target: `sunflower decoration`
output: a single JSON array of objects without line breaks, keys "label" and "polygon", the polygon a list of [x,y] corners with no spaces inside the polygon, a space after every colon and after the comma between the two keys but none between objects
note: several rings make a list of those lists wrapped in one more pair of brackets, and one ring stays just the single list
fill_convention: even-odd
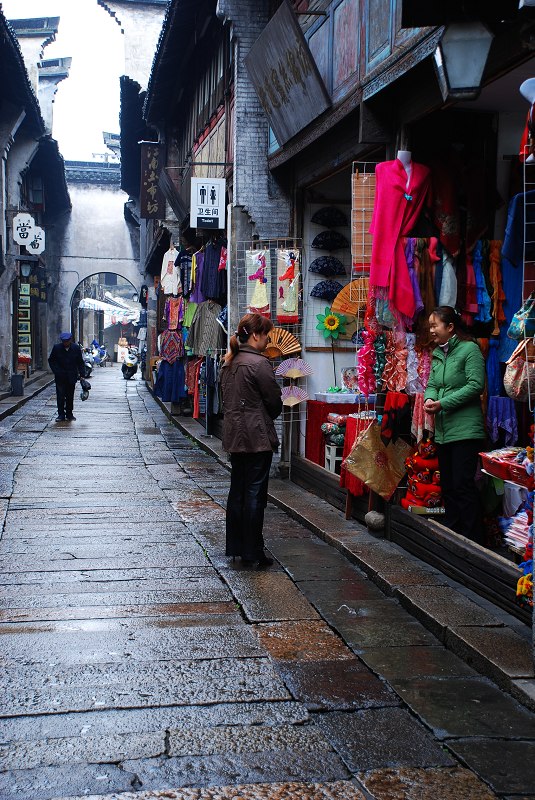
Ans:
[{"label": "sunflower decoration", "polygon": [[318,325],[316,325],[316,329],[322,332],[325,339],[332,337],[332,339],[337,339],[340,334],[345,334],[347,320],[345,315],[331,311],[330,307],[326,307],[324,313],[325,314],[317,314]]}]

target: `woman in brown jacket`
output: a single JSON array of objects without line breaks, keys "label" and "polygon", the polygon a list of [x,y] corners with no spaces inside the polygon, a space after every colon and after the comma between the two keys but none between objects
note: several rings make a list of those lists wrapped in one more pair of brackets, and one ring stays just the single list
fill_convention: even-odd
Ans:
[{"label": "woman in brown jacket", "polygon": [[230,339],[230,350],[226,355],[221,374],[224,418],[223,425],[223,447],[229,453],[232,467],[230,489],[227,502],[226,523],[226,556],[241,556],[243,562],[262,568],[272,565],[273,561],[265,555],[262,531],[270,468],[273,454],[278,448],[279,444],[273,421],[282,412],[281,389],[275,378],[271,364],[263,354],[273,323],[259,314],[253,313],[244,316],[239,322],[238,329]]}]

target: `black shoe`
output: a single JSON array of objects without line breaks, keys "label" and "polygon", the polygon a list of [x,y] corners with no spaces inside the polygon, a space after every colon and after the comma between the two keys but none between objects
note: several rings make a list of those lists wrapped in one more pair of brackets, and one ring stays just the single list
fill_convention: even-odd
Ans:
[{"label": "black shoe", "polygon": [[270,558],[264,554],[257,560],[257,569],[262,569],[273,565],[274,561]]},{"label": "black shoe", "polygon": [[65,416],[61,415],[58,415],[55,420],[57,422],[65,421]]},{"label": "black shoe", "polygon": [[76,419],[76,417],[75,416],[71,414],[72,415],[67,415],[66,419],[69,421],[75,421]]}]

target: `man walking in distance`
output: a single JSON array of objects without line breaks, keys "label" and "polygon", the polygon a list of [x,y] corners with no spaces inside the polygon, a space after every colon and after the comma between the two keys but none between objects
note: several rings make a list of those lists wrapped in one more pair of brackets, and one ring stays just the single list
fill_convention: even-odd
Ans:
[{"label": "man walking in distance", "polygon": [[81,348],[74,342],[71,332],[64,332],[60,334],[60,343],[54,345],[48,360],[50,367],[55,376],[58,413],[56,420],[58,422],[67,420],[74,421],[73,408],[74,393],[77,380],[85,376],[85,368]]}]

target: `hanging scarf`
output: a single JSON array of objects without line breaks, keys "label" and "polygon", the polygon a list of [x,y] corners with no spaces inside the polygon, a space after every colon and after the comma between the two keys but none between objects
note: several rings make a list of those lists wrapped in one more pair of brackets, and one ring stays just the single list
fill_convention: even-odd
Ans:
[{"label": "hanging scarf", "polygon": [[409,180],[402,162],[397,160],[379,163],[376,168],[376,189],[374,209],[370,228],[373,238],[370,272],[370,285],[376,287],[378,296],[388,299],[390,310],[411,321],[416,311],[416,302],[405,255],[402,237],[408,235],[418,219],[429,192],[430,180],[430,169],[424,165],[413,163]]}]

